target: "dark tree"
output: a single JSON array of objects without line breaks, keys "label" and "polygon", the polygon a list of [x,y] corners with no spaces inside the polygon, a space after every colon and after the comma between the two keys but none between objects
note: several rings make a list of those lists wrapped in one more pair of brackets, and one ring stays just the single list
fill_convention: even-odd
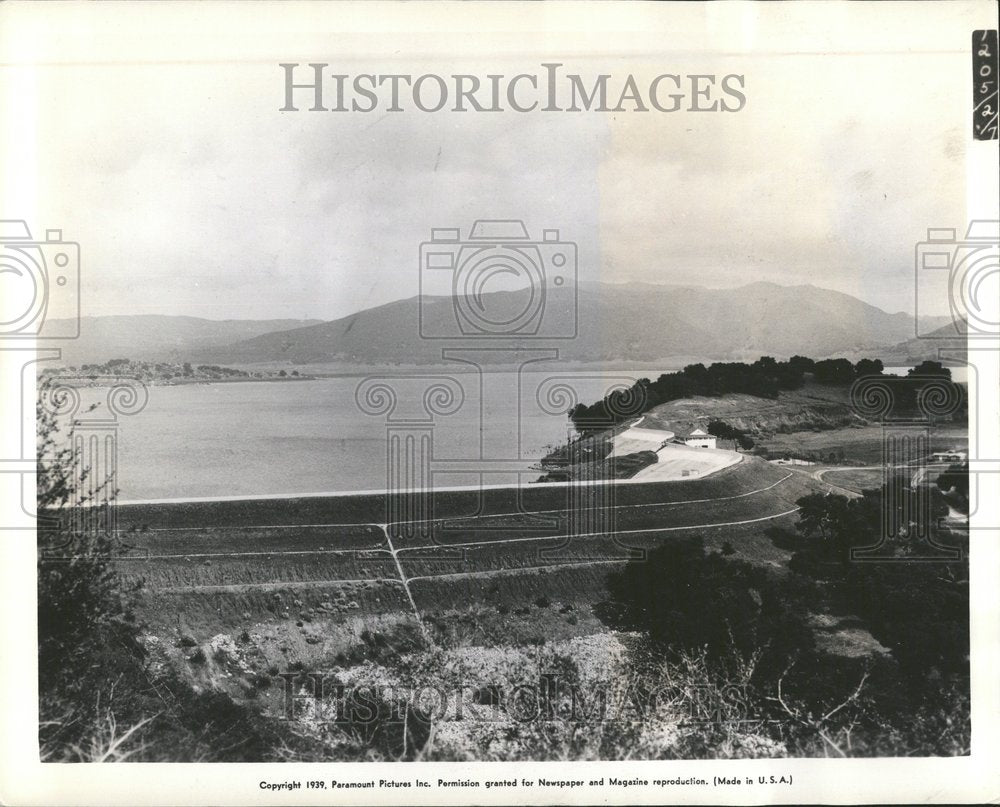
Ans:
[{"label": "dark tree", "polygon": [[107,669],[109,652],[140,660],[144,654],[138,641],[139,628],[134,609],[139,584],[125,585],[113,564],[122,547],[107,531],[94,527],[75,528],[74,514],[103,496],[111,480],[95,480],[90,494],[89,469],[83,468],[70,434],[65,444],[60,442],[58,421],[48,407],[39,404],[36,409],[38,456],[47,458],[37,464],[37,509],[41,519],[38,531],[38,658],[42,745],[62,746],[75,740],[82,728],[90,726],[102,716],[92,711],[95,689],[94,670]]},{"label": "dark tree", "polygon": [[929,360],[925,360],[920,364],[910,369],[907,374],[908,377],[924,377],[929,376],[934,377],[951,378],[951,372],[949,368],[943,366],[940,362]]},{"label": "dark tree", "polygon": [[814,369],[814,378],[821,383],[835,385],[849,384],[855,377],[854,366],[846,359],[826,359],[816,363]]},{"label": "dark tree", "polygon": [[855,364],[854,368],[855,376],[859,378],[869,376],[881,375],[884,369],[884,366],[881,360],[862,359]]},{"label": "dark tree", "polygon": [[722,660],[734,651],[746,657],[763,647],[769,647],[768,671],[774,672],[794,654],[812,648],[812,638],[802,621],[804,614],[801,607],[790,607],[786,597],[794,595],[794,586],[776,587],[765,570],[715,553],[706,555],[702,538],[669,542],[651,551],[645,560],[628,564],[622,572],[609,577],[612,623],[624,628],[644,631],[658,650],[668,656],[681,651],[705,648],[713,658]]}]

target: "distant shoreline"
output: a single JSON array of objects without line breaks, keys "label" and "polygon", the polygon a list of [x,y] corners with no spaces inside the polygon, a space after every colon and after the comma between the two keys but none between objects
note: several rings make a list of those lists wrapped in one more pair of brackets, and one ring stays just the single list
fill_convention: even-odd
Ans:
[{"label": "distant shoreline", "polygon": [[[604,375],[625,374],[637,377],[647,376],[653,380],[661,374],[677,372],[687,365],[700,361],[695,359],[671,359],[661,363],[634,362],[629,364],[575,363],[551,361],[524,364],[498,364],[479,367],[459,362],[443,364],[347,366],[325,369],[317,369],[296,375],[277,376],[281,369],[304,367],[322,367],[322,365],[282,365],[279,370],[276,365],[231,365],[232,369],[237,369],[249,372],[267,372],[276,374],[257,377],[205,378],[179,377],[167,381],[142,379],[149,386],[162,387],[265,382],[293,382],[345,378],[365,378],[375,376],[419,376],[425,374],[472,375],[478,373],[514,373],[520,370],[526,373],[588,373]],[[79,372],[51,372],[52,368],[38,365],[42,371],[37,377],[79,381],[90,380],[88,374]],[[101,373],[92,383],[77,383],[72,386],[87,387],[107,386],[116,378],[134,378],[133,374],[125,372],[119,375]],[[952,380],[959,384],[968,384],[961,366],[941,362],[953,372]],[[902,375],[914,365],[901,364],[884,367],[887,375]],[[702,359],[700,363],[711,364],[714,360]]]},{"label": "distant shoreline", "polygon": [[696,357],[677,357],[645,361],[573,362],[550,359],[543,361],[531,361],[530,352],[525,352],[525,364],[511,363],[499,363],[477,366],[459,361],[434,363],[364,364],[321,362],[311,364],[237,363],[227,366],[249,372],[274,372],[296,369],[303,373],[303,367],[313,378],[336,377],[355,377],[382,374],[405,374],[438,373],[467,374],[481,371],[488,372],[515,372],[522,368],[524,372],[555,372],[560,371],[609,373],[620,372],[652,372],[655,367],[659,373],[677,371],[688,364],[710,362],[714,360]]},{"label": "distant shoreline", "polygon": [[[140,379],[146,386],[161,387],[269,382],[293,382],[318,380],[319,376],[305,375],[283,377],[237,378],[185,378],[173,379],[166,381],[154,379]],[[85,388],[97,388],[109,386],[117,379],[131,379],[135,377],[126,372],[120,375],[102,374],[95,378],[79,373],[69,373],[63,374],[55,373],[39,374],[40,378],[69,382],[69,386]]]},{"label": "distant shoreline", "polygon": [[[204,377],[177,377],[167,380],[143,379],[146,384],[160,387],[199,384],[305,381],[341,378],[364,378],[372,376],[419,376],[425,374],[470,375],[478,372],[493,373],[535,372],[542,373],[560,373],[627,374],[636,376],[674,372],[697,360],[672,361],[661,364],[657,363],[634,362],[627,366],[596,363],[565,363],[557,361],[533,362],[525,364],[493,364],[480,367],[460,362],[432,364],[386,365],[352,365],[334,366],[319,364],[315,365],[233,364],[226,368],[253,373],[266,373],[268,375],[212,378]],[[88,381],[91,374],[86,371],[50,368],[40,365],[39,377]],[[120,375],[104,372],[96,374],[97,379],[132,378],[137,374],[124,370]],[[104,386],[100,383],[82,383],[78,386]],[[287,372],[286,376],[276,375],[283,370]]]}]

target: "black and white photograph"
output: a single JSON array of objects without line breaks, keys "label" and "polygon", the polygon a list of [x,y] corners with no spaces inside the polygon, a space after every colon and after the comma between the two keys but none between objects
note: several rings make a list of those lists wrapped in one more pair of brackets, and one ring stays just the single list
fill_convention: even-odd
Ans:
[{"label": "black and white photograph", "polygon": [[5,3],[0,6],[0,219],[0,356],[3,374],[0,801],[6,804],[426,804],[991,802],[1000,797],[999,744],[1000,243],[996,2],[830,3]]}]

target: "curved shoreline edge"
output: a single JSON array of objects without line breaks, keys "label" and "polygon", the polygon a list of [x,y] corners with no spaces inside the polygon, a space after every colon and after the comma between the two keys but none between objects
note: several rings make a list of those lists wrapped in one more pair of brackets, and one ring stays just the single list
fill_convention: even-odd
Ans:
[{"label": "curved shoreline edge", "polygon": [[[127,506],[237,501],[254,501],[373,496],[387,495],[386,489],[370,489],[368,490],[355,490],[261,494],[245,494],[225,496],[187,497],[148,499],[116,500],[114,506]],[[564,481],[539,483],[529,482],[527,486],[540,489],[559,487],[574,487],[616,484],[645,484],[649,485],[705,479],[733,468],[744,462],[744,455],[738,455],[738,460],[709,473],[688,480],[615,479],[578,481]],[[500,484],[464,485],[435,487],[430,490],[435,493],[486,490],[516,489],[524,486],[508,483]],[[423,493],[427,488],[402,488],[395,492],[402,494]]]}]

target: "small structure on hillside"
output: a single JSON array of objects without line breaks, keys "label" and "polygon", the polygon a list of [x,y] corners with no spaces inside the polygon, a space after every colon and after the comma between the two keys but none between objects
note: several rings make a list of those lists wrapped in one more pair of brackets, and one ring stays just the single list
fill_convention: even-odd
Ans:
[{"label": "small structure on hillside", "polygon": [[684,444],[690,447],[715,449],[717,445],[716,437],[709,434],[701,428],[695,428],[683,437]]},{"label": "small structure on hillside", "polygon": [[948,451],[934,452],[932,455],[932,462],[965,462],[967,459],[967,452],[959,450]]}]

